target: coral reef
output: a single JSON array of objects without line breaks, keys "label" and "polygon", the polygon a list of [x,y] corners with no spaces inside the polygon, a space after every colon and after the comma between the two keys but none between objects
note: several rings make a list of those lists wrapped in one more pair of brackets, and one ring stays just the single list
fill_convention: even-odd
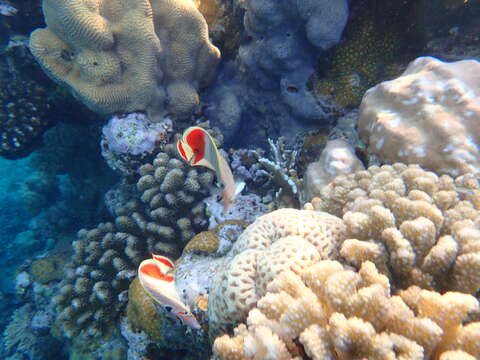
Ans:
[{"label": "coral reef", "polygon": [[168,113],[175,117],[189,117],[199,101],[197,89],[205,85],[212,79],[220,55],[218,50],[209,42],[207,24],[191,1],[168,1],[149,0],[123,2],[98,0],[91,2],[80,0],[59,1],[55,0],[44,0],[42,4],[47,28],[35,30],[30,37],[30,49],[46,73],[58,83],[67,87],[90,109],[102,113],[148,111],[152,118],[162,117]]},{"label": "coral reef", "polygon": [[347,26],[341,43],[334,48],[331,62],[325,74],[320,76],[314,83],[315,92],[322,98],[332,98],[335,103],[343,107],[353,107],[358,106],[365,91],[387,77],[393,71],[388,67],[397,60],[399,55],[405,56],[403,43],[413,43],[413,41],[406,41],[406,36],[410,31],[410,23],[415,10],[415,4],[395,1],[362,0],[358,1]]},{"label": "coral reef", "polygon": [[207,345],[208,340],[204,332],[200,331],[186,331],[186,327],[163,309],[158,308],[155,302],[145,291],[137,277],[131,284],[129,290],[129,299],[127,309],[127,315],[129,323],[135,332],[141,331],[148,335],[149,339],[153,341],[156,346],[167,351],[186,351],[185,356],[194,354],[195,358],[199,359],[207,356],[210,351]]},{"label": "coral reef", "polygon": [[135,275],[138,266],[143,259],[150,257],[150,253],[161,254],[175,258],[187,242],[198,232],[206,229],[208,222],[205,213],[205,205],[201,202],[209,193],[208,187],[212,184],[213,174],[207,170],[191,169],[188,164],[178,159],[177,151],[173,144],[166,144],[152,163],[143,165],[139,170],[141,176],[137,184],[138,192],[134,193],[127,203],[116,203],[112,208],[115,218],[115,223],[102,223],[92,230],[81,230],[74,244],[75,253],[67,267],[67,275],[56,298],[59,314],[58,318],[64,329],[67,336],[71,337],[83,330],[85,334],[95,337],[108,333],[124,304],[129,283]]},{"label": "coral reef", "polygon": [[10,159],[14,159],[26,156],[34,149],[43,133],[52,123],[46,113],[50,106],[45,89],[33,80],[22,78],[24,77],[1,75],[2,78],[0,92],[0,156]]},{"label": "coral reef", "polygon": [[155,306],[154,300],[145,292],[138,279],[139,278],[135,278],[130,285],[128,295],[127,316],[130,326],[135,330],[140,330],[147,334],[150,339],[156,343],[160,343],[165,347],[165,343],[163,335],[161,331],[162,323],[162,319]]},{"label": "coral reef", "polygon": [[[272,160],[265,157],[259,157],[258,162],[266,171],[266,176],[270,179],[269,183],[278,189],[275,194],[274,197],[278,207],[291,207],[298,208],[302,201],[302,194],[301,190],[303,185],[296,172],[295,167],[296,164],[297,150],[286,149],[285,138],[280,138],[275,142],[268,138]],[[273,187],[266,184],[267,187]]]},{"label": "coral reef", "polygon": [[480,154],[478,148],[480,143],[478,123],[480,103],[478,99],[480,86],[480,62],[472,60],[468,60],[451,63],[445,63],[430,57],[420,57],[413,61],[399,78],[379,84],[368,91],[363,100],[360,108],[359,131],[361,137],[369,146],[370,151],[383,161],[388,163],[397,162],[414,163],[440,174],[455,176],[469,172],[480,173]]},{"label": "coral reef", "polygon": [[205,213],[205,205],[202,201],[209,193],[209,188],[213,183],[214,177],[211,171],[201,168],[192,168],[185,162],[180,159],[175,145],[169,144],[164,147],[162,152],[158,153],[153,163],[144,165],[138,170],[141,176],[137,184],[145,210],[146,215],[150,220],[144,220],[144,227],[158,233],[164,241],[173,242],[181,249],[197,232],[205,229],[208,223]]},{"label": "coral reef", "polygon": [[64,273],[63,269],[66,262],[65,254],[61,255],[54,254],[48,256],[35,259],[32,263],[30,267],[30,272],[34,281],[43,284],[53,281],[59,281],[63,279]]},{"label": "coral reef", "polygon": [[0,354],[3,358],[8,358],[17,359],[16,355],[21,358],[36,359],[40,360],[45,359],[57,358],[62,356],[62,348],[57,341],[47,333],[41,332],[44,327],[44,321],[39,319],[39,312],[35,313],[33,304],[27,304],[20,307],[14,312],[11,320],[4,331],[2,341],[3,348]]},{"label": "coral reef", "polygon": [[480,187],[475,177],[470,174],[454,179],[446,175],[440,176],[414,165],[396,164],[392,166],[373,166],[364,171],[339,176],[321,191],[321,197],[312,202],[316,209],[343,217],[347,239],[342,245],[340,253],[349,264],[358,267],[366,260],[372,261],[380,271],[390,277],[392,286],[404,288],[414,285],[441,292],[450,291],[458,291],[474,294],[480,289],[480,230],[478,226],[480,197]]},{"label": "coral reef", "polygon": [[214,341],[214,352],[217,358],[225,360],[242,359],[289,359],[293,358],[330,359],[471,359],[480,357],[480,322],[466,322],[468,313],[479,308],[479,303],[473,296],[455,292],[448,292],[443,295],[413,286],[395,296],[391,293],[389,281],[371,262],[364,262],[358,271],[351,271],[338,262],[326,260],[308,267],[297,273],[286,271],[278,275],[267,287],[267,292],[248,314],[247,325],[241,324],[235,329],[233,338],[225,334]]},{"label": "coral reef", "polygon": [[[265,142],[265,138],[276,138],[282,135],[290,137],[300,131],[313,128],[332,119],[334,106],[314,96],[308,83],[308,79],[313,72],[317,56],[324,50],[339,41],[348,17],[348,1],[340,0],[333,3],[326,1],[296,1],[251,0],[243,2],[245,10],[244,20],[245,34],[236,59],[223,68],[216,86],[211,89],[206,99],[207,105],[206,114],[225,134],[228,141],[238,144]],[[238,137],[239,131],[248,133],[248,137]]]},{"label": "coral reef", "polygon": [[315,196],[318,196],[321,188],[331,182],[337,176],[341,174],[347,174],[361,170],[364,170],[364,166],[356,156],[353,147],[345,141],[340,139],[328,141],[320,156],[319,160],[309,164],[305,172],[303,184],[304,199],[311,199]]},{"label": "coral reef", "polygon": [[136,172],[141,165],[146,163],[155,155],[155,150],[165,144],[168,139],[168,133],[173,131],[172,126],[172,122],[168,117],[161,122],[151,123],[143,113],[131,113],[124,116],[113,116],[102,129],[102,138],[101,142],[102,154],[111,168],[127,175]]},{"label": "coral reef", "polygon": [[210,336],[214,336],[220,331],[225,331],[237,322],[244,320],[251,307],[255,305],[259,298],[265,294],[267,284],[283,271],[290,269],[297,272],[321,259],[334,259],[339,256],[338,249],[345,236],[345,228],[341,219],[325,213],[290,209],[280,209],[259,218],[242,233],[226,256],[228,261],[215,277],[209,296],[208,312]]}]

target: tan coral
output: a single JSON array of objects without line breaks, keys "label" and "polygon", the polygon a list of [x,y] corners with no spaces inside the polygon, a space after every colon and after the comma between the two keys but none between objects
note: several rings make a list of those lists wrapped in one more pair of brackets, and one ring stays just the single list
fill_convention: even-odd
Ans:
[{"label": "tan coral", "polygon": [[289,270],[299,273],[305,268],[323,259],[339,257],[338,249],[344,238],[344,226],[340,218],[327,214],[313,211],[303,211],[291,209],[282,209],[260,217],[242,233],[227,256],[233,257],[222,272],[215,279],[209,295],[209,307],[208,311],[211,335],[224,330],[231,324],[245,319],[248,312],[265,293],[268,283],[284,271]]},{"label": "tan coral", "polygon": [[373,166],[366,170],[335,178],[330,184],[321,189],[321,200],[317,199],[308,206],[343,217],[347,230],[347,238],[340,250],[341,256],[357,269],[366,259],[374,262],[379,270],[390,277],[393,286],[404,288],[414,285],[439,291],[453,290],[474,294],[480,289],[480,188],[474,176],[470,174],[454,179],[446,175],[438,176],[415,165],[394,164],[380,167]]},{"label": "tan coral", "polygon": [[359,132],[361,137],[369,146],[370,151],[387,163],[398,162],[415,163],[438,173],[456,176],[470,172],[478,175],[480,171],[480,129],[478,119],[480,112],[479,90],[480,86],[480,62],[472,60],[466,60],[449,63],[430,57],[421,57],[411,62],[403,74],[396,79],[383,82],[368,90],[363,98],[360,109]]},{"label": "tan coral", "polygon": [[[254,337],[257,350],[269,347],[269,354],[281,354],[268,359],[294,358],[303,349],[298,349],[299,343],[311,359],[393,359],[451,359],[455,353],[459,359],[478,358],[480,339],[479,322],[467,322],[469,310],[479,310],[478,301],[470,295],[452,292],[442,295],[438,293],[414,287],[402,292],[400,296],[392,296],[388,279],[379,273],[373,263],[365,262],[358,271],[353,271],[334,261],[322,261],[307,268],[299,275],[289,271],[281,273],[268,286],[268,293],[258,301],[258,307],[250,311],[246,325],[240,324],[234,331],[234,337],[223,336],[214,341],[214,354],[220,359],[245,359],[252,356],[250,343]],[[258,331],[267,333],[271,335],[266,339],[256,335]],[[289,354],[283,355],[286,348]]]},{"label": "tan coral", "polygon": [[91,0],[43,0],[43,7],[47,28],[34,31],[30,38],[30,49],[45,71],[58,83],[66,86],[86,105],[93,110],[102,113],[149,111],[153,117],[162,116],[168,113],[178,117],[187,117],[198,103],[198,88],[204,86],[212,79],[220,52],[208,41],[208,30],[205,21],[192,2],[185,0],[166,1],[162,0],[119,1]]}]

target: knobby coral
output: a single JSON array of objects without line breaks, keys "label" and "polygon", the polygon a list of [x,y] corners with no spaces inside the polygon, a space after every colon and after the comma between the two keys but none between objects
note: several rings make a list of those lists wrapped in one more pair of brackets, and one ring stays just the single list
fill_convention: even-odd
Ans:
[{"label": "knobby coral", "polygon": [[181,0],[170,1],[154,0],[105,1],[101,0],[43,0],[43,9],[47,28],[34,30],[30,38],[30,49],[47,74],[58,83],[67,86],[85,104],[93,110],[101,113],[130,112],[146,110],[157,116],[163,116],[167,112],[179,117],[189,116],[199,101],[197,91],[198,87],[206,85],[213,77],[220,53],[209,41],[206,22],[191,1]]},{"label": "knobby coral", "polygon": [[473,296],[456,292],[448,292],[443,295],[413,286],[392,296],[388,278],[378,272],[374,264],[366,261],[357,272],[350,270],[338,262],[326,260],[308,267],[297,274],[291,271],[283,272],[267,286],[267,292],[249,313],[246,325],[242,324],[235,329],[233,338],[227,335],[215,339],[214,352],[217,358],[227,360],[250,359],[298,359],[308,357],[315,360],[330,359],[468,359],[478,358],[480,354],[480,322],[466,322],[468,313],[479,308],[479,303]]},{"label": "knobby coral", "polygon": [[373,166],[364,171],[338,177],[321,190],[321,198],[312,202],[318,210],[325,211],[343,217],[347,239],[342,245],[340,252],[343,258],[352,265],[359,267],[361,263],[368,260],[373,262],[381,272],[389,276],[394,287],[405,288],[415,284],[423,288],[444,292],[453,290],[473,294],[480,290],[480,229],[479,225],[480,187],[475,177],[471,173],[454,179],[446,175],[439,176],[432,172],[426,171],[415,165],[394,164],[380,167]]}]

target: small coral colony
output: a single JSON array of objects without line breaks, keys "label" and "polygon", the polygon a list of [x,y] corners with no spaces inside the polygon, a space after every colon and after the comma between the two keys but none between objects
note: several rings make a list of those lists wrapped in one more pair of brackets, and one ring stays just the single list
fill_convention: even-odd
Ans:
[{"label": "small coral colony", "polygon": [[[5,184],[0,220],[6,235],[0,237],[6,250],[3,261],[11,280],[1,288],[4,297],[14,291],[15,298],[1,300],[1,307],[7,315],[1,322],[3,359],[208,359],[227,360],[480,359],[480,4],[472,0],[167,0],[0,0],[0,149],[2,174],[12,169],[24,176],[16,186]],[[13,220],[20,203],[29,215]]]}]

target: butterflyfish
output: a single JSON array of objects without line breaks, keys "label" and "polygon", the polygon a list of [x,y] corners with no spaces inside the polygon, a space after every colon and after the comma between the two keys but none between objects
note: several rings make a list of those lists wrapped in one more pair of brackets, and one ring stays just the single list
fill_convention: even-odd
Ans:
[{"label": "butterflyfish", "polygon": [[139,280],[142,286],[149,296],[167,311],[168,315],[174,317],[190,327],[194,329],[200,329],[201,327],[197,320],[187,305],[183,303],[179,297],[174,284],[175,276],[175,264],[169,259],[159,255],[152,254],[152,259],[146,259],[139,265],[138,272]]},{"label": "butterflyfish", "polygon": [[186,129],[183,134],[182,138],[177,143],[177,149],[182,158],[192,166],[204,166],[212,169],[215,173],[218,180],[222,183],[224,188],[222,195],[223,199],[224,211],[227,211],[235,199],[236,193],[236,186],[232,172],[229,165],[223,156],[219,152],[215,142],[205,129],[195,126]]}]

